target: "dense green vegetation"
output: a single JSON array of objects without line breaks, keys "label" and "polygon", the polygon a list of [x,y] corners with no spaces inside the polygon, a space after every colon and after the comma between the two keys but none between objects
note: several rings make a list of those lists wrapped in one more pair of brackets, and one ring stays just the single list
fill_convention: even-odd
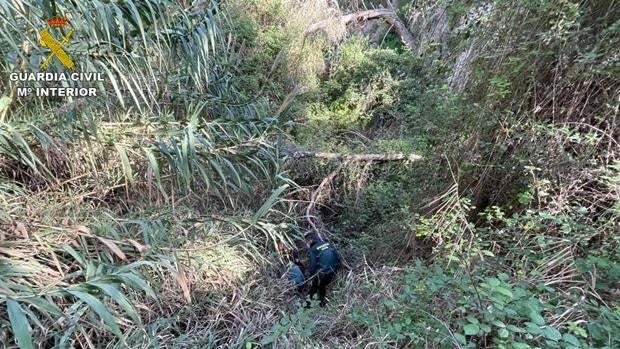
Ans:
[{"label": "dense green vegetation", "polygon": [[[154,348],[357,347],[380,348],[620,348],[620,171],[620,6],[614,1],[539,0],[535,1],[329,1],[325,0],[129,1],[49,1],[0,1],[0,344],[8,348]],[[105,73],[102,83],[69,82],[75,86],[97,86],[97,98],[18,97],[17,87],[55,84],[10,82],[10,72],[36,71],[48,51],[37,43],[37,32],[55,13],[67,16],[76,33],[64,47],[74,57],[77,71]],[[315,226],[339,247],[346,266],[330,289],[328,307],[306,309],[283,277],[283,261],[276,245],[299,246],[303,232]],[[341,17],[381,8],[395,15],[342,23]],[[47,70],[65,71],[56,60]],[[295,156],[301,150],[316,156]]]}]

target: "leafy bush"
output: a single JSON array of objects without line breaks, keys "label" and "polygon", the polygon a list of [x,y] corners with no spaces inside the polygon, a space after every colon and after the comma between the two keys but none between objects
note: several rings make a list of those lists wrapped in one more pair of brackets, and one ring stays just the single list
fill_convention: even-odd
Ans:
[{"label": "leafy bush", "polygon": [[[565,294],[543,284],[533,284],[524,279],[512,277],[505,273],[494,274],[492,269],[479,268],[472,274],[456,269],[422,265],[419,261],[399,278],[401,292],[393,298],[387,297],[381,307],[373,312],[363,309],[356,309],[351,318],[370,327],[375,338],[386,338],[386,343],[398,343],[402,345],[419,346],[431,344],[435,346],[449,348],[454,346],[469,347],[532,348],[537,347],[560,348],[592,348],[613,347],[619,344],[612,334],[620,328],[620,313],[609,311],[606,307]],[[566,310],[570,311],[572,302],[577,302],[572,307],[577,307],[586,314],[586,320],[566,321]],[[605,325],[600,322],[604,317]]]}]

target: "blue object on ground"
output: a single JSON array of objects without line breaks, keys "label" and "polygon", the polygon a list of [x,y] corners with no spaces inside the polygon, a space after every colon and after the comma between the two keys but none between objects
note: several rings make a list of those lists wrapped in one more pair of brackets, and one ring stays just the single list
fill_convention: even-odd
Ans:
[{"label": "blue object on ground", "polygon": [[289,268],[287,273],[289,280],[291,280],[295,285],[299,285],[303,283],[305,279],[303,272],[299,266],[295,264],[292,264]]}]

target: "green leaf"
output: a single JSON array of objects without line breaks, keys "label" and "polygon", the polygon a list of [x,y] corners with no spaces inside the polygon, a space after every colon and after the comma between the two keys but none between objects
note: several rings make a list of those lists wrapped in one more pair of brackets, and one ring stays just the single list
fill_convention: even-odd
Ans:
[{"label": "green leaf", "polygon": [[579,340],[574,336],[572,334],[566,333],[562,336],[562,338],[563,340],[572,345],[576,347],[579,347],[581,344]]},{"label": "green leaf", "polygon": [[125,108],[125,106],[122,92],[121,92],[115,76],[113,72],[108,68],[104,62],[98,61],[97,63],[105,70],[108,77],[108,80],[111,82],[114,89],[119,102],[120,102],[122,108]]},{"label": "green leaf", "polygon": [[465,336],[459,333],[455,333],[454,336],[458,343],[459,341],[459,343],[464,345],[468,342],[467,341],[465,337]]},{"label": "green leaf", "polygon": [[135,309],[125,296],[118,289],[115,285],[102,282],[90,282],[86,284],[88,284],[98,288],[102,290],[106,294],[119,304],[132,319],[135,323],[139,324],[141,323],[140,318],[138,314]]},{"label": "green leaf", "polygon": [[513,298],[513,293],[509,290],[507,288],[501,287],[496,287],[495,290],[501,294],[502,294],[510,298]]},{"label": "green leaf", "polygon": [[473,324],[479,324],[479,323],[478,319],[472,316],[467,316],[467,321]]},{"label": "green leaf", "polygon": [[72,325],[63,331],[63,334],[59,342],[58,348],[68,348],[69,346],[69,342],[72,342],[71,338],[78,328],[78,326],[76,325]]},{"label": "green leaf", "polygon": [[24,302],[31,303],[36,307],[40,309],[38,310],[44,311],[55,316],[62,316],[63,314],[61,310],[53,302],[46,299],[42,297],[30,297],[22,299]]},{"label": "green leaf", "polygon": [[533,322],[538,325],[544,325],[545,323],[545,321],[543,317],[537,312],[532,310],[528,315]]},{"label": "green leaf", "polygon": [[481,326],[480,327],[482,331],[486,333],[490,333],[492,330],[492,328],[488,325],[483,323],[479,325]]},{"label": "green leaf", "polygon": [[496,287],[500,285],[501,283],[499,279],[495,278],[489,278],[486,280],[488,284],[492,287]]},{"label": "green leaf", "polygon": [[268,211],[275,203],[278,199],[282,192],[287,188],[288,188],[288,184],[284,184],[277,189],[273,191],[271,195],[259,209],[255,214],[252,221],[256,222],[265,215]]},{"label": "green leaf", "polygon": [[466,335],[476,335],[480,330],[479,326],[475,324],[468,324],[463,327],[463,328]]},{"label": "green leaf", "polygon": [[525,343],[517,342],[512,342],[511,344],[513,349],[530,349],[531,347],[531,346]]},{"label": "green leaf", "polygon": [[13,100],[9,97],[7,96],[4,96],[0,97],[0,122],[4,122],[5,118],[5,115],[12,101]]},{"label": "green leaf", "polygon": [[509,335],[509,331],[505,328],[501,328],[500,330],[499,328],[498,335],[502,338],[507,338]]},{"label": "green leaf", "polygon": [[568,322],[568,327],[570,331],[576,335],[579,335],[580,337],[587,338],[588,336],[587,331],[574,322],[570,321],[572,322]]},{"label": "green leaf", "polygon": [[33,349],[32,339],[29,330],[29,323],[25,315],[23,310],[18,302],[10,298],[6,300],[7,304],[7,309],[12,330],[18,345],[21,349]]},{"label": "green leaf", "polygon": [[507,328],[510,331],[520,333],[525,333],[526,331],[522,328],[512,325],[507,325],[506,329]]},{"label": "green leaf", "polygon": [[79,290],[71,289],[65,290],[70,294],[76,297],[84,302],[90,306],[92,310],[96,312],[101,318],[104,324],[108,326],[111,330],[117,337],[122,338],[122,335],[119,327],[116,321],[117,319],[107,309],[107,308],[103,303],[93,296],[85,292]]},{"label": "green leaf", "polygon": [[542,330],[543,334],[549,339],[553,341],[557,341],[561,339],[562,337],[561,333],[556,329],[552,327],[543,327]]},{"label": "green leaf", "polygon": [[209,158],[209,164],[210,162],[212,168],[216,171],[222,181],[224,185],[225,186],[229,185],[227,183],[226,176],[223,171],[222,168],[215,159]]},{"label": "green leaf", "polygon": [[261,345],[266,345],[270,344],[274,342],[274,338],[271,336],[266,336],[262,338],[260,342]]},{"label": "green leaf", "polygon": [[155,178],[155,182],[157,187],[165,198],[167,196],[163,188],[161,179],[161,175],[159,165],[157,160],[155,156],[151,150],[145,147],[144,151],[146,155],[152,170]]},{"label": "green leaf", "polygon": [[126,179],[129,184],[133,184],[134,180],[133,176],[133,172],[130,164],[129,159],[125,150],[125,148],[118,144],[115,144],[115,147],[117,150],[121,159],[121,163],[124,174]]},{"label": "green leaf", "polygon": [[534,335],[538,335],[542,333],[540,326],[530,322],[527,322],[525,323],[527,332]]},{"label": "green leaf", "polygon": [[122,278],[124,282],[130,285],[141,289],[146,292],[147,295],[154,299],[157,299],[157,296],[154,290],[141,278],[133,273],[128,272],[117,275]]},{"label": "green leaf", "polygon": [[493,319],[492,324],[498,327],[502,328],[506,327],[506,326],[502,321],[498,320],[494,320]]},{"label": "green leaf", "polygon": [[238,172],[230,161],[225,158],[222,158],[223,162],[230,171],[228,172],[233,175],[231,176],[234,182],[240,189],[243,184],[243,183],[240,176]]}]

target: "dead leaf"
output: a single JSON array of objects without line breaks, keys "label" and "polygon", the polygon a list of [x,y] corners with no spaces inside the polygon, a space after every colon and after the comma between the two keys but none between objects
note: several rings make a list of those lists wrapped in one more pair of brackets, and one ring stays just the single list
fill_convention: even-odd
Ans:
[{"label": "dead leaf", "polygon": [[146,305],[139,303],[141,304],[136,304],[135,307],[139,309],[146,310],[144,311],[152,312],[152,310],[148,307]]},{"label": "dead leaf", "polygon": [[98,239],[103,243],[116,255],[122,260],[126,260],[127,258],[126,256],[115,242],[111,240],[101,237],[97,236],[97,240]]},{"label": "dead leaf", "polygon": [[91,234],[91,232],[89,228],[85,226],[81,225],[78,225],[74,227],[75,231],[79,232],[77,233],[82,233],[87,235],[90,236]]},{"label": "dead leaf", "polygon": [[191,304],[191,297],[189,285],[184,269],[180,263],[177,264],[178,272],[173,273],[177,282],[181,288],[182,289],[184,298],[187,304]]},{"label": "dead leaf", "polygon": [[132,239],[127,239],[138,252],[141,253],[145,250],[146,250],[147,247]]},{"label": "dead leaf", "polygon": [[53,252],[55,251],[51,251],[51,255],[53,259],[55,265],[58,271],[62,276],[64,279],[65,275],[60,264],[60,262],[57,257],[56,253]]},{"label": "dead leaf", "polygon": [[24,224],[20,222],[14,222],[14,231],[18,233],[19,233],[20,236],[25,239],[28,239],[29,237],[27,230]]},{"label": "dead leaf", "polygon": [[14,296],[15,294],[14,292],[9,289],[1,288],[0,286],[0,293],[5,295]]},{"label": "dead leaf", "polygon": [[27,256],[26,255],[17,250],[8,248],[0,247],[0,254],[2,254],[6,255],[10,257],[24,258]]}]

